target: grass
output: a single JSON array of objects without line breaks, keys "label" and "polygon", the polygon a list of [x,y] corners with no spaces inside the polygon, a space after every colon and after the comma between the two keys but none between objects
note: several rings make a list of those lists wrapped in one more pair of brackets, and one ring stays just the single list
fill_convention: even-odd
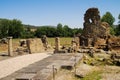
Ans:
[{"label": "grass", "polygon": [[[102,79],[102,75],[101,77],[102,72],[101,69],[99,70],[100,69],[94,70],[87,75],[83,78],[76,77],[74,74],[74,70],[71,71],[63,69],[61,70],[60,71],[56,76],[56,79],[54,80],[98,80]],[[80,65],[79,64],[79,66],[80,66]]]},{"label": "grass", "polygon": [[[7,52],[8,50],[8,45],[6,44],[0,44],[0,52]],[[21,39],[13,39],[12,44],[13,42],[12,46],[13,44],[13,48],[17,48],[19,45],[19,40]]]},{"label": "grass", "polygon": [[101,72],[99,71],[94,71],[90,73],[83,78],[79,80],[99,80],[103,77],[101,77]]},{"label": "grass", "polygon": [[[61,38],[60,39],[60,44],[61,46],[65,45],[66,46],[70,46],[71,44],[72,38],[68,37],[70,38],[63,37]],[[13,39],[12,43],[13,41],[13,48],[15,48],[16,49],[19,45],[19,40],[21,39]],[[52,45],[50,46],[55,46],[55,38],[48,38],[48,44]],[[7,52],[7,45],[0,45],[0,52],[5,52],[3,51]]]},{"label": "grass", "polygon": [[[60,39],[60,44],[61,46],[65,45],[66,46],[70,46],[71,44],[72,38],[68,37],[68,38],[63,37],[61,38]],[[55,45],[55,38],[48,38],[48,43],[53,46]]]}]

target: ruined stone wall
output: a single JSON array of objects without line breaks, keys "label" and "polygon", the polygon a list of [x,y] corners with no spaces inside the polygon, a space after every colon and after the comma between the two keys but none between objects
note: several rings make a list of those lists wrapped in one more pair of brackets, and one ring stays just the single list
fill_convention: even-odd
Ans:
[{"label": "ruined stone wall", "polygon": [[99,38],[106,40],[107,36],[111,35],[110,34],[109,24],[105,22],[101,22],[100,19],[100,14],[98,9],[96,8],[89,8],[86,12],[84,16],[84,24],[83,33],[81,35],[80,39],[81,39],[80,43],[81,45],[90,46],[90,45],[93,46],[96,42],[98,37]]},{"label": "ruined stone wall", "polygon": [[37,53],[45,51],[45,47],[44,49],[43,44],[41,40],[41,39],[36,38],[34,39],[27,39],[26,43],[27,41],[27,46],[30,54],[33,53]]},{"label": "ruined stone wall", "polygon": [[119,52],[120,52],[120,37],[112,36],[109,41],[110,45],[111,45],[111,49],[116,51]]}]

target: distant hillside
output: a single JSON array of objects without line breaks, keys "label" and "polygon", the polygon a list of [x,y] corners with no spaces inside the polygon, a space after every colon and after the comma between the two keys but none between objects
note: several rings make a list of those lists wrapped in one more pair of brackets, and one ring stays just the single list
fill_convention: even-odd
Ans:
[{"label": "distant hillside", "polygon": [[23,24],[23,26],[27,28],[28,27],[32,29],[35,29],[41,27],[52,27],[56,28],[56,26],[46,25],[42,26],[38,26],[30,25]]},{"label": "distant hillside", "polygon": [[36,28],[45,27],[52,27],[56,28],[56,26],[48,26],[50,25],[44,26],[39,26],[29,25],[23,24],[23,25],[26,29],[30,29],[30,31],[34,32],[38,29]]},{"label": "distant hillside", "polygon": [[38,26],[30,25],[23,24],[24,27],[28,28],[28,27],[32,29],[34,29],[38,28]]}]

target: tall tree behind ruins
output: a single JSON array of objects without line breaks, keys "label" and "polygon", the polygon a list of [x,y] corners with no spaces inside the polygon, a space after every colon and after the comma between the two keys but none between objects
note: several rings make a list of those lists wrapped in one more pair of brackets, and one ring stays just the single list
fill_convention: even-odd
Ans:
[{"label": "tall tree behind ruins", "polygon": [[115,35],[115,33],[114,29],[113,24],[115,21],[115,19],[110,12],[107,12],[102,16],[101,21],[103,22],[107,22],[110,26],[110,34]]},{"label": "tall tree behind ruins", "polygon": [[0,38],[3,38],[9,36],[13,36],[13,38],[18,38],[22,37],[24,29],[21,21],[16,19],[11,20],[5,19],[0,19]]},{"label": "tall tree behind ruins", "polygon": [[119,19],[118,24],[116,30],[116,35],[119,36],[120,34],[120,15],[119,13],[118,18]]}]

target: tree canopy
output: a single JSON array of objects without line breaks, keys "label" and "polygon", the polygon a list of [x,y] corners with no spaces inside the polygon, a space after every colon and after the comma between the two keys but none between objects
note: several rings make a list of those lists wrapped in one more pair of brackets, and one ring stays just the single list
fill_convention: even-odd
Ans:
[{"label": "tree canopy", "polygon": [[45,35],[49,37],[70,37],[74,36],[74,34],[82,33],[82,29],[80,28],[73,29],[71,28],[67,25],[62,26],[62,25],[60,22],[57,26],[57,27],[43,26],[38,28],[35,32],[35,36],[40,37],[42,37],[42,35]]},{"label": "tree canopy", "polygon": [[[42,26],[38,27],[37,25],[37,27],[29,25],[23,25],[21,21],[16,19],[11,20],[5,19],[0,19],[0,38],[9,37],[7,36],[12,36],[14,38],[29,38],[38,37],[42,37],[42,35],[45,35],[49,37],[71,37],[75,35],[73,34],[76,34],[81,33],[82,29],[80,28],[73,29],[68,26],[69,25],[65,25],[63,26],[60,22],[56,27],[48,26]],[[31,31],[31,29],[35,29],[35,31]]]},{"label": "tree canopy", "polygon": [[9,36],[13,36],[13,38],[18,38],[22,37],[23,34],[22,34],[24,30],[23,26],[21,21],[16,19],[11,20],[5,19],[0,19],[0,38],[6,37]]},{"label": "tree canopy", "polygon": [[102,16],[101,21],[103,22],[107,22],[112,28],[112,26],[115,21],[115,19],[110,12],[107,12]]},{"label": "tree canopy", "polygon": [[118,24],[116,28],[116,35],[119,36],[120,34],[120,13],[118,16],[119,22],[118,20]]},{"label": "tree canopy", "polygon": [[101,21],[103,22],[107,22],[110,26],[110,34],[115,35],[115,28],[113,26],[114,21],[115,23],[115,19],[110,12],[107,12],[102,16]]}]

